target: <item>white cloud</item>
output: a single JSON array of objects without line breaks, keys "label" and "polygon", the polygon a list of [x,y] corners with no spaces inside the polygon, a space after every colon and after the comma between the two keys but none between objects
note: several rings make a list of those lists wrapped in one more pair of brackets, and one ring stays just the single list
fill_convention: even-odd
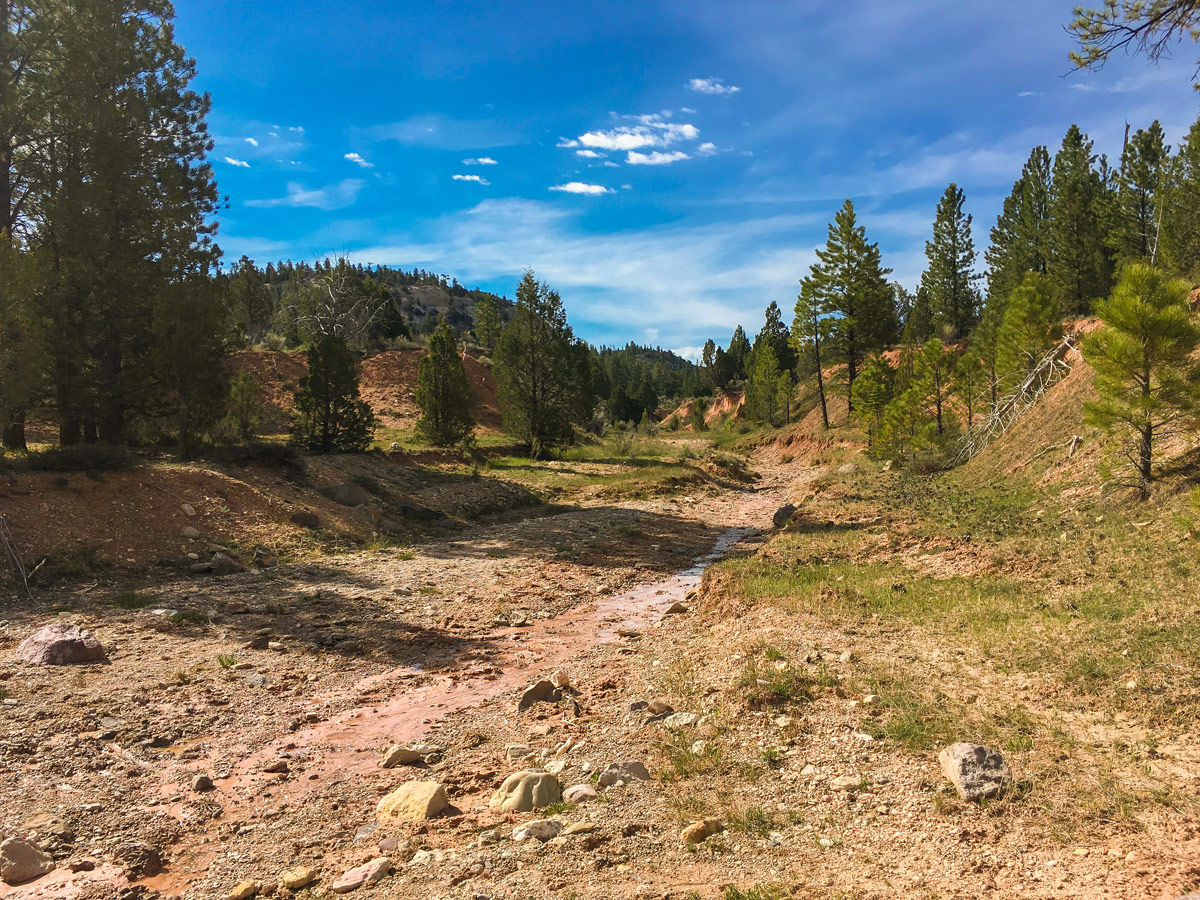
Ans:
[{"label": "white cloud", "polygon": [[695,109],[687,107],[681,107],[680,112],[686,115],[691,115],[696,113]]},{"label": "white cloud", "polygon": [[481,176],[472,174],[453,174],[452,179],[456,181],[471,182],[477,183],[484,186],[490,185],[490,182]]},{"label": "white cloud", "polygon": [[328,211],[347,207],[353,204],[365,183],[358,179],[348,179],[319,189],[309,189],[296,182],[288,183],[286,197],[252,200],[246,201],[246,206],[260,208],[289,207],[312,207]]},{"label": "white cloud", "polygon": [[[639,123],[635,125],[624,125],[608,130],[599,129],[581,134],[577,143],[589,148],[616,151],[625,151],[668,146],[677,142],[697,139],[700,133],[697,127],[689,123],[677,123],[669,121],[670,112],[626,117]],[[575,142],[558,144],[560,146],[576,146]]]},{"label": "white cloud", "polygon": [[721,78],[691,78],[687,85],[689,89],[696,92],[711,95],[731,95],[740,91],[740,87],[732,85],[726,85]]},{"label": "white cloud", "polygon": [[626,158],[626,163],[630,165],[667,165],[690,158],[688,154],[681,151],[664,152],[654,151],[648,154],[630,150]]},{"label": "white cloud", "polygon": [[697,147],[697,152],[699,155],[706,156],[712,155],[718,152],[718,150],[715,144],[711,142],[704,142]]},{"label": "white cloud", "polygon": [[673,348],[671,352],[683,358],[698,364],[702,360],[703,350],[703,346],[684,346]]},{"label": "white cloud", "polygon": [[1041,96],[1043,92],[1039,92],[1030,90],[1024,90],[1018,93],[1018,97],[1023,98],[1031,97],[1036,96]]},{"label": "white cloud", "polygon": [[579,146],[579,142],[577,140],[565,138],[560,138],[556,146],[559,148],[574,148]]},{"label": "white cloud", "polygon": [[305,130],[303,126],[293,126],[288,128],[289,131],[295,133],[300,134],[304,134]]},{"label": "white cloud", "polygon": [[485,166],[498,165],[497,161],[493,158],[484,156],[486,157],[468,158],[462,161],[464,165],[472,166],[476,165]]},{"label": "white cloud", "polygon": [[576,155],[583,158],[592,159],[600,159],[604,158],[604,154],[597,153],[596,151],[589,149],[583,149],[581,150],[576,150]]},{"label": "white cloud", "polygon": [[344,155],[344,159],[354,163],[363,168],[367,169],[374,168],[373,164],[364,159],[358,152],[350,152],[345,154]]},{"label": "white cloud", "polygon": [[273,138],[279,138],[279,133],[276,131],[271,131],[270,133],[269,131],[269,136]]},{"label": "white cloud", "polygon": [[598,195],[612,193],[612,189],[606,187],[601,185],[578,182],[569,182],[565,184],[551,187],[549,190],[574,194],[589,195]]},{"label": "white cloud", "polygon": [[224,157],[224,162],[235,167],[250,168],[250,164],[246,161],[230,157]]},{"label": "white cloud", "polygon": [[607,160],[602,164],[606,167],[619,168],[619,164],[610,160]]},{"label": "white cloud", "polygon": [[254,147],[258,147],[259,143],[257,139],[250,137],[244,139],[246,143]]}]

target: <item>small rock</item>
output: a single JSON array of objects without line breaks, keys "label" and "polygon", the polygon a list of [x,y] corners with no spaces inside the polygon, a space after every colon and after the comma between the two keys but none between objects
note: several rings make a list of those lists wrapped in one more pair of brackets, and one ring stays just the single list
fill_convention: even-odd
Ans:
[{"label": "small rock", "polygon": [[201,536],[201,532],[193,526],[187,525],[181,527],[180,532],[183,537],[188,540],[198,540]]},{"label": "small rock", "polygon": [[257,895],[261,887],[261,883],[256,880],[244,880],[238,884],[225,895],[226,900],[246,900]]},{"label": "small rock", "polygon": [[645,765],[639,761],[622,761],[609,764],[600,774],[598,780],[599,786],[604,787],[615,784],[619,781],[628,782],[649,780],[649,773]]},{"label": "small rock", "polygon": [[527,812],[560,802],[562,798],[560,784],[555,776],[546,772],[522,771],[508,776],[497,791],[493,794],[488,807],[493,813],[508,812]]},{"label": "small rock", "polygon": [[223,552],[215,552],[210,559],[208,571],[215,576],[224,576],[234,574],[243,571],[242,565]]},{"label": "small rock", "polygon": [[495,829],[489,829],[480,832],[476,842],[479,846],[487,846],[499,843],[501,839],[500,832]]},{"label": "small rock", "polygon": [[445,788],[439,783],[431,781],[410,781],[403,784],[381,799],[377,808],[377,819],[383,823],[390,820],[417,821],[435,817],[450,807]]},{"label": "small rock", "polygon": [[577,803],[582,803],[598,798],[598,793],[592,786],[585,784],[579,784],[568,788],[563,794],[563,798],[566,802]]},{"label": "small rock", "polygon": [[311,529],[316,529],[320,527],[320,519],[316,514],[309,511],[298,511],[293,513],[289,516],[289,520],[292,524]]},{"label": "small rock", "polygon": [[181,510],[189,518],[197,516],[196,510],[191,504],[184,502],[186,503],[181,504]]},{"label": "small rock", "polygon": [[278,563],[277,555],[269,548],[264,546],[259,546],[255,548],[253,558],[255,566],[259,568],[270,568],[275,567]]},{"label": "small rock", "polygon": [[50,624],[44,626],[24,640],[17,649],[17,657],[24,662],[36,665],[59,665],[107,661],[107,655],[102,645],[92,632],[77,626]]},{"label": "small rock", "polygon": [[786,504],[778,509],[773,516],[773,524],[775,528],[783,528],[791,523],[797,511],[797,507],[793,504]]},{"label": "small rock", "polygon": [[281,872],[279,879],[279,883],[290,890],[298,890],[312,883],[316,877],[316,871],[308,866],[300,865]]},{"label": "small rock", "polygon": [[10,885],[17,885],[37,878],[52,871],[55,867],[53,858],[31,842],[19,837],[11,837],[0,843],[0,880]]},{"label": "small rock", "polygon": [[862,783],[861,776],[850,775],[834,777],[829,783],[830,789],[834,791],[851,791],[859,788]]},{"label": "small rock", "polygon": [[533,751],[528,745],[522,744],[507,744],[505,748],[505,758],[511,761],[524,759],[533,756]]},{"label": "small rock", "polygon": [[685,614],[689,612],[690,608],[680,601],[676,601],[664,612],[663,616],[670,615]]},{"label": "small rock", "polygon": [[961,798],[972,801],[995,797],[1011,786],[1013,779],[1010,769],[998,751],[965,742],[959,742],[947,747],[940,752],[938,757],[941,770],[954,786]]},{"label": "small rock", "polygon": [[562,697],[561,693],[549,679],[542,679],[524,691],[518,703],[517,712],[523,712],[539,702],[558,702]]},{"label": "small rock", "polygon": [[535,839],[544,843],[559,835],[563,827],[562,823],[554,819],[543,819],[528,822],[515,828],[512,834],[513,840],[519,842],[531,838]]},{"label": "small rock", "polygon": [[687,712],[678,712],[670,715],[662,721],[662,725],[669,729],[680,729],[693,726],[698,722],[698,714]]},{"label": "small rock", "polygon": [[594,832],[597,826],[593,823],[585,821],[583,822],[573,823],[565,828],[562,833],[565,836],[582,834],[586,834]]},{"label": "small rock", "polygon": [[386,857],[378,857],[369,862],[349,870],[337,879],[330,888],[333,892],[338,894],[351,892],[363,886],[377,883],[383,879],[393,867],[390,859]]},{"label": "small rock", "polygon": [[158,849],[149,844],[139,841],[127,841],[118,845],[113,851],[113,858],[129,872],[134,878],[151,877],[162,872],[162,859]]},{"label": "small rock", "polygon": [[201,793],[210,791],[214,789],[214,783],[211,777],[205,774],[197,774],[191,783],[191,790],[197,793]]},{"label": "small rock", "polygon": [[362,487],[353,483],[341,483],[318,488],[318,493],[340,505],[351,507],[361,506],[369,502],[371,498],[370,494]]},{"label": "small rock", "polygon": [[646,711],[652,715],[660,716],[668,716],[674,712],[673,706],[662,700],[654,700],[646,705]]},{"label": "small rock", "polygon": [[422,760],[421,755],[411,748],[400,745],[394,745],[387,750],[380,762],[380,766],[386,769],[404,765],[412,765]]},{"label": "small rock", "polygon": [[717,819],[708,819],[688,825],[681,831],[681,841],[686,844],[699,844],[724,830],[723,823]]},{"label": "small rock", "polygon": [[549,679],[553,687],[561,689],[570,685],[570,679],[568,673],[563,670],[558,670],[551,675]]}]

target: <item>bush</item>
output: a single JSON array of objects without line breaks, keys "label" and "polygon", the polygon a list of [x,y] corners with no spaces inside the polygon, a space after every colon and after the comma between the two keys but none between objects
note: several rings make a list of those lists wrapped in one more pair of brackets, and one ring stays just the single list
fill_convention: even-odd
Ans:
[{"label": "bush", "polygon": [[29,454],[25,461],[25,468],[29,471],[58,472],[118,471],[130,468],[136,464],[136,457],[126,448],[113,445],[96,443],[56,448]]}]

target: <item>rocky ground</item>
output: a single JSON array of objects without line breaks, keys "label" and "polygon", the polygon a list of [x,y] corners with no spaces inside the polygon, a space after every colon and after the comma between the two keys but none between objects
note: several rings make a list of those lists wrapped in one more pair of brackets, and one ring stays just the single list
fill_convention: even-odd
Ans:
[{"label": "rocky ground", "polygon": [[[837,621],[733,597],[723,568],[701,579],[691,561],[712,551],[770,560],[779,554],[770,535],[775,511],[790,499],[832,531],[863,532],[862,565],[886,554],[902,567],[986,570],[985,555],[939,534],[909,541],[881,538],[886,513],[853,493],[814,490],[831,467],[762,458],[754,487],[659,500],[598,502],[464,531],[428,542],[205,580],[186,579],[115,592],[83,587],[55,598],[53,608],[7,610],[0,636],[0,801],[12,865],[53,870],[21,885],[0,885],[0,897],[186,896],[192,898],[321,897],[343,892],[378,898],[839,897],[1174,897],[1200,885],[1200,834],[1187,807],[1155,807],[1139,821],[1056,832],[1039,809],[1043,795],[1029,785],[1033,758],[1004,748],[1014,779],[1000,798],[964,801],[942,774],[936,750],[916,750],[880,726],[897,712],[872,692],[880,665],[904,659],[906,677],[936,683],[961,680],[971,658],[875,615]],[[17,645],[47,621],[88,628],[107,650],[108,664],[34,667],[17,662]],[[1187,764],[1173,777],[1195,787],[1196,773]],[[955,739],[978,739],[965,721]]]}]

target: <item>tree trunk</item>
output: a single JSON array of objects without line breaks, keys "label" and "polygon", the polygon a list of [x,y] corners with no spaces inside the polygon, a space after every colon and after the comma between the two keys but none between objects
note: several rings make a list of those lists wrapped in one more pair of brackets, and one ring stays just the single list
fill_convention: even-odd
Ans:
[{"label": "tree trunk", "polygon": [[23,408],[10,414],[9,421],[4,425],[1,437],[4,449],[24,451],[28,450],[25,432],[26,412]]}]

